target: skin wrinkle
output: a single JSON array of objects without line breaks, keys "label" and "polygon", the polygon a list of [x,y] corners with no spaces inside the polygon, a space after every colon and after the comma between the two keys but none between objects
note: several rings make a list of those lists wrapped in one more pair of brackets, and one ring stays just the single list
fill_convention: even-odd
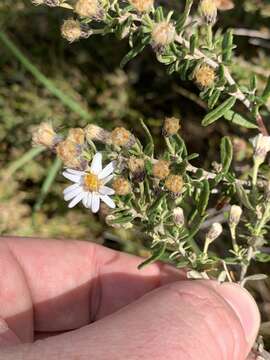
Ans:
[{"label": "skin wrinkle", "polygon": [[90,288],[89,291],[90,306],[89,310],[90,314],[89,313],[90,323],[91,323],[97,320],[97,318],[102,302],[102,286],[101,267],[101,263],[100,265],[97,259],[98,259],[98,254],[97,256],[98,248],[95,246],[93,246],[93,251],[91,257],[91,262],[95,264],[94,267],[93,274],[94,282]]},{"label": "skin wrinkle", "polygon": [[[238,332],[236,335],[235,331],[235,327],[232,327],[233,331],[227,332],[227,335],[231,335],[233,337],[233,341],[231,342],[233,345],[233,350],[232,348],[233,354],[233,359],[235,359],[239,360],[239,346],[237,346],[239,342],[239,336]],[[192,296],[201,300],[203,299],[203,296],[199,296],[189,292],[185,291],[185,293],[181,288],[180,291],[179,292],[177,288],[176,291],[180,296],[180,298],[182,294],[186,294],[188,297]],[[228,319],[228,315],[227,312],[222,312],[222,317],[221,317],[223,321],[226,320],[227,326],[226,328],[230,329],[231,327],[232,318]],[[220,295],[219,297],[219,301],[224,303],[225,302],[228,308],[232,310],[232,315],[235,320],[236,316],[235,312],[234,311],[231,307],[228,302],[224,300]],[[237,317],[237,322],[243,332],[242,326],[238,318]],[[209,288],[202,284],[200,284],[200,286],[205,288],[209,292]],[[213,295],[214,293],[216,298],[218,295],[217,293],[213,291]],[[223,351],[222,352],[224,355],[224,347],[221,347]],[[231,356],[224,359],[232,359]],[[218,341],[217,337],[214,337],[216,341]],[[209,321],[207,317],[205,318]],[[228,351],[228,347],[226,347],[227,349]]]}]

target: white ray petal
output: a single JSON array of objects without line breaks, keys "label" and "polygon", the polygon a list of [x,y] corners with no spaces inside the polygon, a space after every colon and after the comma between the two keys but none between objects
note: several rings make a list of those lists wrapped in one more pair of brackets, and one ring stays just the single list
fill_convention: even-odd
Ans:
[{"label": "white ray petal", "polygon": [[98,212],[100,205],[100,195],[96,193],[92,193],[92,199],[91,208],[93,213],[94,213]]},{"label": "white ray petal", "polygon": [[102,154],[100,153],[96,153],[93,158],[91,165],[91,172],[96,175],[98,175],[102,170]]},{"label": "white ray petal", "polygon": [[87,202],[87,208],[91,209],[89,208],[91,208],[92,200],[92,193],[90,192],[88,193]]},{"label": "white ray petal", "polygon": [[69,203],[68,207],[71,208],[72,208],[78,204],[86,195],[86,193],[84,192],[80,192],[77,196],[73,198],[73,200]]},{"label": "white ray petal", "polygon": [[82,176],[86,173],[83,171],[76,170],[68,168],[64,170],[66,170],[66,171],[72,174],[73,174]]},{"label": "white ray petal", "polygon": [[71,185],[64,189],[63,194],[65,195],[71,191],[72,191],[79,187],[80,185],[76,183],[72,185]]},{"label": "white ray petal", "polygon": [[66,171],[64,171],[63,174],[63,176],[73,182],[78,183],[80,182],[81,178],[81,176],[79,175],[71,174]]},{"label": "white ray petal", "polygon": [[104,185],[110,181],[113,177],[113,175],[110,175],[102,179],[102,184]]},{"label": "white ray petal", "polygon": [[86,193],[83,199],[82,198],[82,202],[84,206],[84,207],[88,208],[88,197],[89,193]]},{"label": "white ray petal", "polygon": [[111,162],[98,174],[98,178],[101,179],[105,178],[106,177],[112,173],[114,171],[115,167],[115,162]]},{"label": "white ray petal", "polygon": [[83,192],[83,190],[79,187],[71,191],[64,195],[64,200],[67,201],[71,200],[72,199],[78,195],[79,194]]},{"label": "white ray petal", "polygon": [[102,186],[99,191],[100,194],[103,195],[112,195],[116,192],[114,190],[106,186]]},{"label": "white ray petal", "polygon": [[115,204],[113,200],[107,195],[101,195],[100,197],[103,202],[107,204],[110,208],[115,208]]}]

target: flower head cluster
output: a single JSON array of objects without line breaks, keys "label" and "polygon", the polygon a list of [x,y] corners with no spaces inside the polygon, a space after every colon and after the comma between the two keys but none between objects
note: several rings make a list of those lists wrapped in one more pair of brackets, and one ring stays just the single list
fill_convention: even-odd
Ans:
[{"label": "flower head cluster", "polygon": [[100,12],[100,5],[99,0],[78,0],[75,5],[74,9],[75,13],[82,17],[93,18],[98,17],[98,15]]},{"label": "flower head cluster", "polygon": [[216,0],[201,0],[199,9],[202,15],[208,23],[213,23],[216,21],[217,13],[217,4]]},{"label": "flower head cluster", "polygon": [[80,39],[82,35],[82,32],[80,22],[77,20],[72,19],[68,19],[63,22],[61,29],[62,36],[71,43]]},{"label": "flower head cluster", "polygon": [[51,123],[46,122],[42,122],[33,132],[32,137],[32,141],[34,145],[40,145],[53,149],[58,142],[61,141],[61,136],[58,136],[55,132],[53,128]]},{"label": "flower head cluster", "polygon": [[166,46],[170,44],[175,40],[176,32],[174,25],[170,22],[166,21],[162,21],[162,22],[155,23],[152,30],[152,35],[151,33],[153,43],[153,47],[158,49]]},{"label": "flower head cluster", "polygon": [[196,82],[200,87],[204,87],[205,88],[210,87],[214,84],[215,78],[215,72],[213,68],[206,64],[204,64],[200,66],[195,70],[194,77]]},{"label": "flower head cluster", "polygon": [[93,158],[91,165],[86,171],[80,171],[68,168],[63,172],[63,176],[73,182],[75,183],[64,190],[64,199],[70,202],[68,206],[72,208],[82,201],[83,205],[94,213],[98,212],[100,207],[100,201],[102,201],[111,208],[115,208],[115,202],[109,197],[114,194],[114,190],[105,185],[113,179],[113,172],[115,167],[114,162],[111,162],[102,170],[102,157],[101,153],[96,153]]},{"label": "flower head cluster", "polygon": [[254,162],[255,160],[258,164],[262,164],[265,160],[267,154],[270,150],[270,136],[265,136],[261,134],[260,134],[251,140],[254,150]]},{"label": "flower head cluster", "polygon": [[143,13],[141,12],[146,12],[150,11],[153,6],[154,2],[153,0],[129,0],[130,3],[138,12]]}]

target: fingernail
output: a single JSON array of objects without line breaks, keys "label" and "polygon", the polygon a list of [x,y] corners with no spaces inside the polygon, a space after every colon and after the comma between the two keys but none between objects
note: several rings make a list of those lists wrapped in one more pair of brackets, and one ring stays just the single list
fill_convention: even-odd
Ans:
[{"label": "fingernail", "polygon": [[245,289],[236,284],[228,283],[224,283],[216,288],[216,290],[229,304],[233,309],[237,315],[242,325],[245,335],[247,342],[251,347],[254,343],[259,329],[260,323],[260,314],[258,308],[254,299],[249,292]]}]

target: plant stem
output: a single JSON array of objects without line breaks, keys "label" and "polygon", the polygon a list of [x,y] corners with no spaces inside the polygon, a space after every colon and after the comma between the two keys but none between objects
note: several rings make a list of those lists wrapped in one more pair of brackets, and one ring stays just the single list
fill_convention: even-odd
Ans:
[{"label": "plant stem", "polygon": [[22,167],[28,162],[37,156],[45,150],[45,148],[43,147],[34,147],[27,152],[20,158],[9,165],[6,171],[7,177],[8,177],[14,174],[18,169]]},{"label": "plant stem", "polygon": [[56,85],[38,70],[38,68],[32,63],[30,61],[21,51],[8,36],[2,31],[0,31],[0,40],[21,63],[47,90],[61,101],[65,105],[71,110],[76,113],[86,120],[91,121],[92,119],[92,115],[81,107],[78,103],[69,96],[56,87]]}]

